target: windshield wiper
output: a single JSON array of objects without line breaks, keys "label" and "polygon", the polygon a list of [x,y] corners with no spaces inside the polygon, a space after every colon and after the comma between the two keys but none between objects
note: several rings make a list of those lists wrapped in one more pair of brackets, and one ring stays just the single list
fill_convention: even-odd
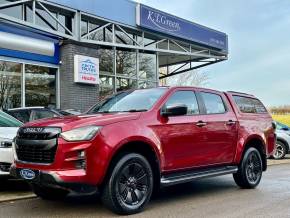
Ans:
[{"label": "windshield wiper", "polygon": [[130,109],[132,110],[120,111],[99,111],[95,113],[116,113],[129,112],[133,112],[131,113],[136,112],[145,112],[148,110],[146,109]]},{"label": "windshield wiper", "polygon": [[145,112],[148,110],[146,109],[130,109],[132,110],[124,111],[120,111],[123,112]]}]

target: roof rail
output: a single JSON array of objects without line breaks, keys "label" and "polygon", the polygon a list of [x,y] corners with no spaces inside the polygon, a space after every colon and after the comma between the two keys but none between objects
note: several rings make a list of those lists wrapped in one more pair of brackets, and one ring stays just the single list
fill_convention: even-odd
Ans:
[{"label": "roof rail", "polygon": [[227,91],[228,93],[237,94],[245,95],[254,97],[254,95],[246,93],[234,91]]}]

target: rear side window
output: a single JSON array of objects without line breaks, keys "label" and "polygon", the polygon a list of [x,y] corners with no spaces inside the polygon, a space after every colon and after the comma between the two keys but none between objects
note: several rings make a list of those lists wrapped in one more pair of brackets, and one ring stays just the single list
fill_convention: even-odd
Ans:
[{"label": "rear side window", "polygon": [[263,113],[267,113],[267,111],[263,104],[257,99],[253,98],[246,97],[240,96],[233,96],[235,102],[239,108],[242,113],[259,113],[257,114]]},{"label": "rear side window", "polygon": [[226,112],[226,108],[222,98],[220,95],[212,93],[202,92],[200,94],[202,98],[205,105],[206,114],[222,114]]},{"label": "rear side window", "polygon": [[187,111],[187,115],[192,115],[199,114],[199,109],[195,93],[192,91],[176,91],[169,99],[166,103],[166,106],[182,105],[186,105],[188,109]]}]

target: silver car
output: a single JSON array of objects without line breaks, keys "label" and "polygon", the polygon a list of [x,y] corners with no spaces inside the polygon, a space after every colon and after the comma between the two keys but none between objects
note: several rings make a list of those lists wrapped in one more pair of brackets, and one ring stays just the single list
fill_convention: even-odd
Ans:
[{"label": "silver car", "polygon": [[277,135],[276,150],[273,156],[274,159],[282,159],[286,156],[285,155],[289,153],[290,149],[290,127],[278,122],[276,122],[277,126],[276,133]]},{"label": "silver car", "polygon": [[7,114],[2,111],[0,111],[0,178],[4,176],[8,176],[10,167],[13,161],[12,142],[13,138],[16,136],[18,129],[22,124],[22,123],[13,117]]}]

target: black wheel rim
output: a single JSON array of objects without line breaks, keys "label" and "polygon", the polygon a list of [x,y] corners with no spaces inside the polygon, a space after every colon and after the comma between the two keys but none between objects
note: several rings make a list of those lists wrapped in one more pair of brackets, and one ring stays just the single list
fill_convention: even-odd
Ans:
[{"label": "black wheel rim", "polygon": [[148,174],[146,170],[143,166],[138,163],[131,163],[122,169],[118,181],[117,180],[119,196],[121,197],[122,202],[126,205],[130,206],[134,206],[143,203],[146,199],[148,191],[148,187],[149,183]]},{"label": "black wheel rim", "polygon": [[279,159],[283,157],[285,150],[284,152],[284,147],[280,144],[276,144],[276,148],[274,156],[274,158]]},{"label": "black wheel rim", "polygon": [[250,153],[247,161],[246,168],[246,173],[248,180],[251,184],[255,184],[260,180],[262,173],[262,164],[260,159],[257,153],[251,152],[253,153]]}]

